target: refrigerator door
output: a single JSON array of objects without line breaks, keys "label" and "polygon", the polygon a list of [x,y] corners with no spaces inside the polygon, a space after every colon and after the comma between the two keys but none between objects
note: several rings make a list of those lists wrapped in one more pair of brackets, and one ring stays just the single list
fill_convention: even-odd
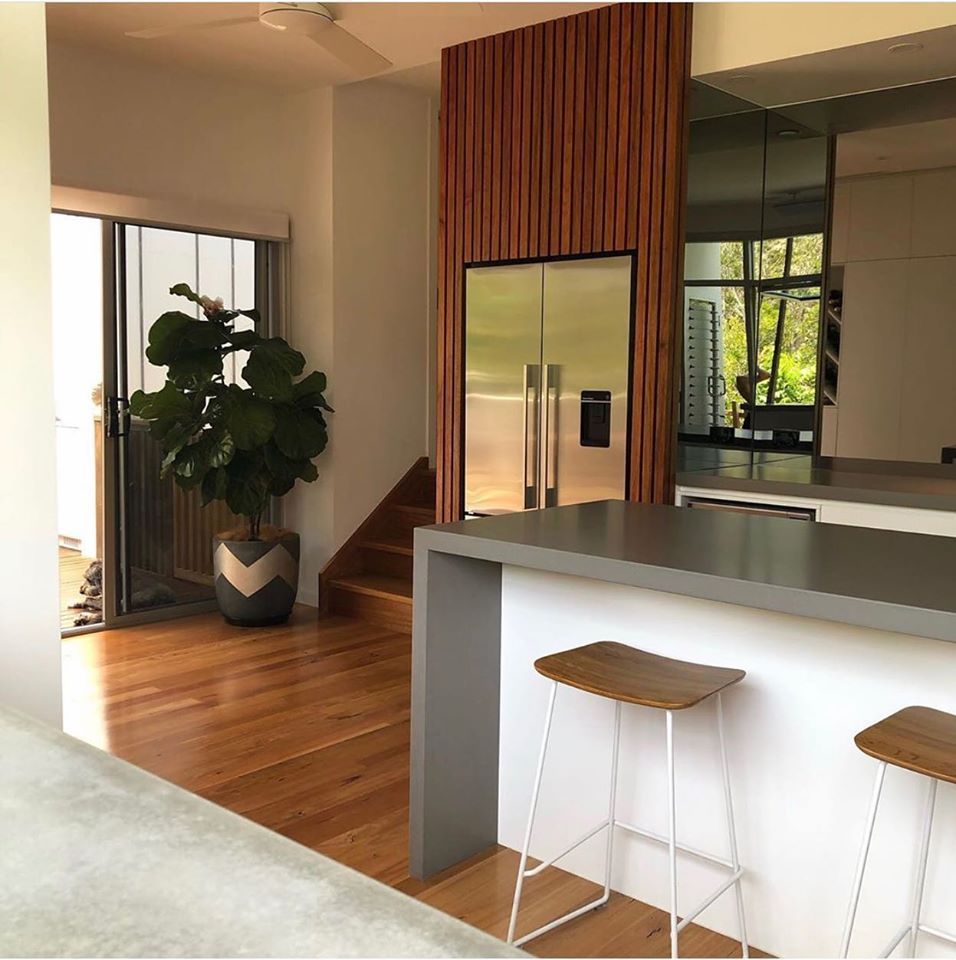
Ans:
[{"label": "refrigerator door", "polygon": [[626,256],[549,263],[544,265],[544,313],[542,359],[542,404],[541,505],[550,506],[625,497],[632,270],[632,257]]},{"label": "refrigerator door", "polygon": [[542,264],[468,268],[466,272],[465,307],[465,514],[490,515],[535,508],[538,504],[538,422],[542,309]]}]

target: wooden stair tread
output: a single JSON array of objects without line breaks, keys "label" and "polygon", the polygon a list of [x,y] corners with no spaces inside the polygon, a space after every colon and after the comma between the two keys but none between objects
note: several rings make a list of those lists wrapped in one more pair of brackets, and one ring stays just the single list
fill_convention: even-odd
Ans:
[{"label": "wooden stair tread", "polygon": [[362,573],[334,579],[330,583],[331,587],[399,602],[411,604],[412,600],[412,582],[402,578],[370,573]]},{"label": "wooden stair tread", "polygon": [[412,543],[406,540],[401,540],[393,538],[379,537],[381,538],[373,538],[361,541],[359,545],[362,549],[375,550],[407,556],[413,556],[414,551]]},{"label": "wooden stair tread", "polygon": [[393,504],[390,509],[412,516],[421,520],[422,525],[432,524],[436,523],[435,510],[434,506],[423,504],[402,503],[404,504]]}]

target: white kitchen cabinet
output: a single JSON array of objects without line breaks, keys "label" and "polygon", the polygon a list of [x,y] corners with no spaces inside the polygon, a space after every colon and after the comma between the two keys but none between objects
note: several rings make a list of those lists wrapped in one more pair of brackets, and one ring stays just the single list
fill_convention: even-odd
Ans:
[{"label": "white kitchen cabinet", "polygon": [[906,315],[909,260],[851,262],[845,266],[839,389],[839,430],[835,454],[840,457],[895,460],[899,458],[902,378],[901,368],[904,345],[904,319]]},{"label": "white kitchen cabinet", "polygon": [[850,186],[849,236],[847,240],[846,261],[886,260],[909,257],[913,211],[913,177],[905,174],[886,177],[852,179],[844,182]]},{"label": "white kitchen cabinet", "polygon": [[717,501],[728,504],[752,505],[767,508],[808,510],[818,522],[936,535],[956,537],[956,511],[915,508],[819,498],[809,493],[806,497],[788,496],[749,490],[745,488],[731,490],[681,485],[676,489],[675,504],[685,506],[688,499]]}]

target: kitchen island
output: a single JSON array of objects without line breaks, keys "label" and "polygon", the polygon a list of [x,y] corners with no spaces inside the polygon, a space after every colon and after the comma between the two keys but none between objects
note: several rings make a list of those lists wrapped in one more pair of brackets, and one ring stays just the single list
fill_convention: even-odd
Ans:
[{"label": "kitchen island", "polygon": [[[496,842],[515,848],[521,844],[549,687],[531,666],[538,656],[599,640],[616,640],[666,656],[745,669],[749,676],[724,699],[753,943],[781,955],[834,955],[838,944],[874,767],[852,744],[855,732],[906,704],[919,703],[956,713],[956,630],[956,541],[948,538],[755,516],[606,501],[417,529],[416,533],[413,671],[411,854],[413,872],[425,877]],[[606,800],[610,746],[611,703],[578,692],[561,690],[531,853],[546,858],[591,826]],[[880,949],[908,910],[922,793],[918,778],[891,771],[858,922],[855,950]],[[707,706],[677,716],[678,838],[723,855],[725,842],[713,717]],[[666,827],[662,717],[652,710],[625,709],[619,801],[622,817],[659,833]],[[667,903],[666,853],[635,837],[619,844],[613,887],[662,908]],[[953,858],[931,857],[925,912],[936,926],[956,927],[956,907],[946,893],[956,879]],[[688,863],[681,871],[681,902],[689,907],[713,888],[715,876],[707,864]],[[576,849],[560,866],[592,879],[600,877],[602,844],[593,842]],[[942,799],[934,842],[942,851],[956,843],[956,811]],[[730,901],[716,903],[699,921],[734,937],[736,919]]]},{"label": "kitchen island", "polygon": [[0,708],[0,916],[0,956],[189,957],[334,957],[517,956],[521,953],[466,925],[258,825],[18,713]]}]

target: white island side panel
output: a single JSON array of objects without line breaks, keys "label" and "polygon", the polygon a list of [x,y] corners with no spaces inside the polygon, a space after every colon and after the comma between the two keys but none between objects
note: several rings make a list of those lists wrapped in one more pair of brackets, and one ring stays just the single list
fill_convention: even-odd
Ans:
[{"label": "white island side panel", "polygon": [[[516,850],[521,847],[550,683],[532,669],[536,657],[599,640],[614,640],[672,657],[746,669],[745,681],[725,693],[724,702],[750,941],[779,956],[836,956],[877,763],[853,746],[856,732],[904,706],[917,703],[956,713],[956,654],[949,643],[505,565],[502,580],[499,842]],[[606,817],[612,702],[560,687],[531,853],[540,859],[551,856]],[[850,954],[874,956],[906,921],[910,908],[926,780],[890,767]],[[713,705],[675,714],[678,840],[726,857],[728,850]],[[663,834],[667,827],[663,712],[625,705],[623,715],[617,817]],[[923,917],[926,924],[956,932],[956,787],[944,783],[939,790]],[[668,903],[666,848],[618,831],[612,888],[665,909]],[[727,874],[683,855],[679,859],[679,906],[685,911],[697,905]],[[560,867],[595,880],[603,876],[603,843],[597,837],[561,861]],[[738,934],[732,893],[701,914],[700,924],[737,938]],[[955,947],[923,936],[920,956],[956,957]],[[535,880],[530,879],[524,897],[534,898]]]}]

